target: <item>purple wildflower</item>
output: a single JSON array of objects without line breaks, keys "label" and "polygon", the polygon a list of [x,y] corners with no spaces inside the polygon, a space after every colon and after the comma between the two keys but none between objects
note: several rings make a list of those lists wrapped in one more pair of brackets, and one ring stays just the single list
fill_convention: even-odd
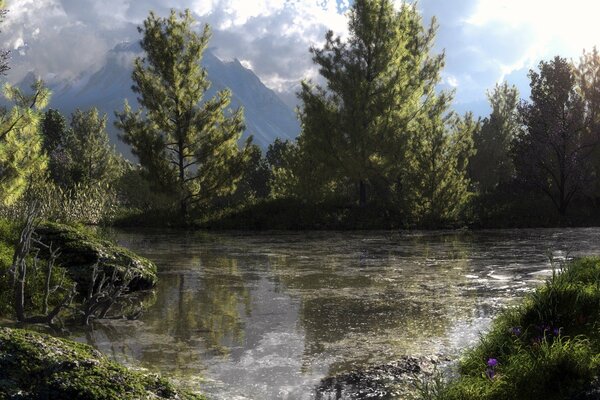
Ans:
[{"label": "purple wildflower", "polygon": [[558,328],[554,328],[553,332],[554,336],[559,336],[560,334],[560,330],[562,329]]},{"label": "purple wildflower", "polygon": [[488,367],[492,368],[492,369],[496,367],[498,364],[498,360],[494,358],[489,358],[487,362]]},{"label": "purple wildflower", "polygon": [[510,333],[515,336],[520,336],[522,332],[521,329],[521,327],[517,326],[518,327],[513,327],[510,329]]}]

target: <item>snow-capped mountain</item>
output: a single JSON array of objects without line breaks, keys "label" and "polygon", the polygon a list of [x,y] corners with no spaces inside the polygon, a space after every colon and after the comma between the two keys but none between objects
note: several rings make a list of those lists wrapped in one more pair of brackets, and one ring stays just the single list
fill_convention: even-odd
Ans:
[{"label": "snow-capped mountain", "polygon": [[[243,136],[253,135],[253,142],[264,149],[277,137],[288,139],[296,138],[301,128],[295,114],[273,91],[266,87],[252,71],[246,68],[237,60],[230,62],[223,62],[207,49],[201,62],[208,72],[208,77],[212,84],[204,98],[211,98],[218,91],[229,87],[232,93],[232,109],[243,106],[247,129]],[[117,139],[117,132],[113,125],[115,111],[123,109],[124,100],[127,99],[134,110],[138,107],[136,96],[131,89],[132,84],[131,75],[134,59],[142,53],[138,43],[125,43],[119,45],[110,51],[103,66],[95,73],[82,75],[79,79],[71,81],[60,81],[48,84],[53,93],[49,107],[57,109],[68,117],[77,107],[84,110],[95,106],[109,117],[108,129],[111,138],[121,152],[126,155],[130,154],[127,146]],[[31,74],[18,86],[26,86],[34,78]]]}]

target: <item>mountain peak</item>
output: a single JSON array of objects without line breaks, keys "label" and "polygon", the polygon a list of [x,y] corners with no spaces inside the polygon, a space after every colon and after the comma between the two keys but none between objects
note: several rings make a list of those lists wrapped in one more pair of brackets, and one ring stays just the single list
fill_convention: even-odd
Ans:
[{"label": "mountain peak", "polygon": [[[236,59],[225,63],[215,55],[214,48],[207,48],[201,63],[208,70],[208,77],[212,84],[204,98],[211,98],[219,91],[229,87],[232,93],[232,109],[244,106],[247,130],[243,136],[253,135],[255,143],[264,149],[278,137],[285,139],[293,139],[298,135],[300,128],[295,114],[271,89],[267,88],[251,70],[244,67],[240,60]],[[122,109],[124,100],[127,99],[134,109],[138,106],[136,95],[131,90],[132,83],[131,76],[134,59],[142,54],[141,45],[137,42],[121,42],[108,52],[104,64],[94,73],[85,74],[76,80],[50,83],[50,88],[53,92],[50,107],[58,109],[68,115],[77,108],[84,109],[95,107],[109,116],[109,133],[120,151],[129,156],[129,151],[124,144],[116,140],[116,131],[111,121],[114,120],[114,111]],[[36,74],[30,73],[27,79],[32,79]]]}]

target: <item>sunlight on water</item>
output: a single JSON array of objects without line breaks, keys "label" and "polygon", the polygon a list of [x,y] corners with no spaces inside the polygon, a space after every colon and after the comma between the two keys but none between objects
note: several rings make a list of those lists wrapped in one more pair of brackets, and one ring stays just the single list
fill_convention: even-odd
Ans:
[{"label": "sunlight on water", "polygon": [[395,361],[404,355],[441,355],[455,357],[461,349],[474,343],[498,310],[524,295],[552,273],[549,256],[559,261],[571,256],[599,253],[600,229],[514,231],[385,233],[184,234],[180,232],[116,233],[120,243],[155,261],[159,265],[160,279],[153,304],[139,321],[118,321],[97,325],[95,330],[81,335],[80,340],[93,344],[106,354],[129,365],[163,373],[218,399],[313,399],[318,382],[324,377],[371,365]]}]

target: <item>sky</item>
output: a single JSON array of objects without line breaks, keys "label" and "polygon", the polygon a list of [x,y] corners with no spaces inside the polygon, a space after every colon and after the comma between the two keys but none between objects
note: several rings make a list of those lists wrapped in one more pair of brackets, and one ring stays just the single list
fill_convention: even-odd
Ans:
[{"label": "sky", "polygon": [[[124,41],[136,41],[140,38],[137,28],[152,9],[160,15],[167,15],[170,8],[191,9],[200,24],[211,24],[213,35],[210,46],[221,59],[230,60],[236,58],[257,74],[266,85],[274,90],[289,104],[293,104],[301,79],[316,79],[318,73],[310,58],[309,47],[321,45],[328,28],[343,36],[347,31],[345,14],[352,0],[54,0],[6,0],[10,11],[0,28],[0,45],[12,51],[11,70],[7,79],[16,82],[31,70],[48,80],[76,79],[80,74],[100,69],[109,49]],[[520,88],[523,97],[527,96],[528,83],[527,72],[542,60],[558,55],[577,61],[583,52],[600,43],[600,25],[596,21],[600,11],[600,2],[593,0],[421,0],[417,3],[427,24],[435,16],[440,24],[434,52],[445,52],[446,61],[441,88],[455,89],[455,108],[460,111],[474,110],[478,114],[485,113],[486,91],[506,79]]]}]

